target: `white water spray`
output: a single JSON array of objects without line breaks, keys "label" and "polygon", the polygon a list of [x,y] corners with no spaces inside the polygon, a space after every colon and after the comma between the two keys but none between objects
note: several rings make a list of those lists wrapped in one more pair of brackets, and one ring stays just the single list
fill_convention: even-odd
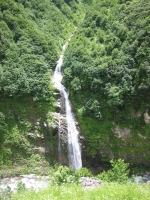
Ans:
[{"label": "white water spray", "polygon": [[[54,72],[53,79],[54,85],[61,93],[64,98],[65,102],[65,107],[67,124],[68,128],[68,152],[69,166],[76,170],[81,168],[82,167],[81,152],[78,136],[79,134],[76,128],[75,124],[75,120],[74,115],[72,111],[68,95],[66,88],[61,84],[62,78],[61,67],[63,63],[63,58],[64,52],[68,44],[68,41],[63,47],[62,52],[58,61],[57,60],[57,65]],[[68,40],[69,42],[70,38],[71,40],[72,34]],[[60,145],[59,143],[59,147],[60,149]]]},{"label": "white water spray", "polygon": [[60,120],[59,118],[58,131],[58,157],[60,165],[61,163],[61,147],[60,134],[61,125],[60,124]]}]

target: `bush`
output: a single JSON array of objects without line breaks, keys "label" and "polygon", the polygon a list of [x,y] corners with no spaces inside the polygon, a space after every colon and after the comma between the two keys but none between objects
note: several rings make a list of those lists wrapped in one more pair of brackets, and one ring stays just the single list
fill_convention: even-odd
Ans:
[{"label": "bush", "polygon": [[73,169],[68,167],[64,166],[55,165],[53,170],[51,171],[50,178],[52,184],[60,185],[62,184],[75,182],[75,178]]},{"label": "bush", "polygon": [[11,189],[8,185],[6,189],[1,189],[0,192],[0,200],[11,200]]},{"label": "bush", "polygon": [[62,166],[57,164],[53,167],[55,168],[51,170],[50,176],[51,184],[62,185],[60,184],[73,183],[78,183],[81,176],[82,177],[92,177],[92,173],[86,168],[82,168],[78,170],[74,171],[73,169],[66,166]]},{"label": "bush", "polygon": [[112,166],[112,169],[107,171],[102,172],[102,173],[97,176],[98,178],[104,181],[111,182],[126,182],[128,179],[129,171],[128,166],[129,168],[129,163],[125,163],[124,160],[120,159],[116,160],[111,160],[110,162]]},{"label": "bush", "polygon": [[92,177],[93,176],[91,172],[92,171],[90,171],[86,168],[83,167],[83,168],[76,170],[75,173],[76,180],[78,180],[82,177]]},{"label": "bush", "polygon": [[21,192],[26,190],[27,189],[25,184],[23,182],[19,182],[17,186],[17,192]]}]

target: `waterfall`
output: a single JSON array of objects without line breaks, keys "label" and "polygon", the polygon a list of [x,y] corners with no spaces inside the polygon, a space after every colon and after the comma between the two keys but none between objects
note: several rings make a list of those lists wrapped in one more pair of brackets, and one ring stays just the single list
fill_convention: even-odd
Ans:
[{"label": "waterfall", "polygon": [[60,123],[60,119],[59,118],[58,131],[58,154],[59,164],[61,164],[61,149],[60,136],[60,131],[61,127]]},{"label": "waterfall", "polygon": [[[66,88],[61,84],[62,78],[61,67],[63,63],[63,58],[64,52],[68,44],[68,41],[64,46],[63,44],[62,52],[56,66],[53,77],[54,86],[59,90],[65,102],[65,107],[66,117],[68,132],[68,156],[69,166],[76,170],[82,167],[81,152],[78,135],[79,135],[78,131],[75,125],[75,118],[71,108],[71,106]],[[61,151],[60,147],[60,143],[59,144],[58,150],[60,151],[59,154],[59,156]],[[71,38],[73,36],[71,35],[68,40],[69,42]],[[60,139],[59,138],[59,143],[60,141]],[[60,157],[59,160],[61,160]],[[58,137],[60,136],[59,134]],[[60,135],[60,132],[59,133]]]}]

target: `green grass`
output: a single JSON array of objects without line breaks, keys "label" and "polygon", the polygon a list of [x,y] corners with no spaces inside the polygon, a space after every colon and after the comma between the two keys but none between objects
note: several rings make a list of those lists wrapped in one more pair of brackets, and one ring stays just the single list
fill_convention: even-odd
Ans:
[{"label": "green grass", "polygon": [[15,194],[12,195],[12,200],[27,200],[25,199],[32,200],[67,200],[96,200],[100,199],[101,200],[149,200],[150,194],[150,185],[148,184],[133,184],[129,183],[127,184],[109,183],[110,184],[104,183],[106,184],[103,184],[99,187],[92,189],[85,189],[81,186],[76,184],[70,185],[66,185],[57,187],[50,187],[45,190],[41,190],[37,192],[33,191],[27,191]]}]

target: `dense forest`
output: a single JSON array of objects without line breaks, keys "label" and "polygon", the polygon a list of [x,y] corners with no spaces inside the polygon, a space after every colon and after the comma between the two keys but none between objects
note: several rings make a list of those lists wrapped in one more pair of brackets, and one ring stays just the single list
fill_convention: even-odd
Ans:
[{"label": "dense forest", "polygon": [[[40,144],[43,136],[45,140],[44,143],[51,152],[46,159],[49,165],[52,163],[55,155],[55,142],[56,134],[52,134],[52,128],[49,124],[55,121],[51,113],[56,110],[55,106],[56,98],[53,85],[51,81],[51,76],[55,67],[63,45],[71,33],[77,28],[65,52],[63,68],[63,82],[69,91],[70,97],[81,129],[81,133],[84,137],[83,164],[87,166],[97,166],[108,161],[112,158],[122,158],[134,165],[146,166],[150,166],[149,144],[150,140],[150,22],[150,4],[149,0],[41,0],[0,0],[0,165],[1,169],[14,166],[24,166],[20,169],[20,173],[27,173],[27,168],[36,171],[39,164],[48,166],[43,155],[37,153],[36,143]],[[48,145],[45,141],[49,141]]]},{"label": "dense forest", "polygon": [[[53,118],[50,112],[55,110],[54,104],[55,102],[55,98],[53,94],[54,90],[51,80],[52,71],[56,65],[62,46],[81,20],[82,16],[82,6],[80,1],[70,0],[39,0],[37,1],[33,0],[29,1],[23,0],[1,0],[0,3],[0,166],[3,167],[15,165],[15,163],[19,163],[19,165],[27,164],[33,168],[32,164],[42,159],[33,149],[37,144],[34,140],[34,134],[44,135],[47,140],[51,140],[49,135],[51,127],[44,125],[52,122]],[[49,163],[52,159],[49,156]],[[30,163],[25,160],[32,160]],[[51,146],[53,146],[53,142],[51,141]]]},{"label": "dense forest", "polygon": [[74,105],[76,112],[83,134],[86,139],[86,157],[88,153],[90,158],[95,156],[95,160],[90,163],[100,162],[110,157],[122,157],[134,164],[143,159],[143,163],[150,163],[150,158],[147,153],[149,146],[149,142],[145,143],[145,139],[150,142],[150,121],[146,120],[145,115],[150,114],[150,2],[147,0],[138,1],[126,0],[94,0],[88,2],[84,20],[76,33],[67,50],[63,67],[64,81],[70,92],[70,96]]},{"label": "dense forest", "polygon": [[[67,86],[71,81],[71,90],[75,93],[80,93],[80,91],[87,91],[91,93],[96,94],[98,98],[102,96],[107,98],[107,103],[110,108],[121,109],[128,107],[133,103],[133,107],[136,109],[145,109],[150,107],[149,103],[150,75],[149,67],[150,57],[149,55],[150,51],[149,44],[150,40],[149,36],[150,30],[149,24],[150,6],[148,1],[137,2],[127,1],[128,2],[120,1],[118,4],[117,1],[103,1],[94,1],[88,10],[87,10],[85,19],[81,27],[76,34],[75,38],[71,43],[66,54],[64,66],[64,79]],[[88,112],[84,107],[83,112]],[[136,100],[136,104],[132,102]]]}]

